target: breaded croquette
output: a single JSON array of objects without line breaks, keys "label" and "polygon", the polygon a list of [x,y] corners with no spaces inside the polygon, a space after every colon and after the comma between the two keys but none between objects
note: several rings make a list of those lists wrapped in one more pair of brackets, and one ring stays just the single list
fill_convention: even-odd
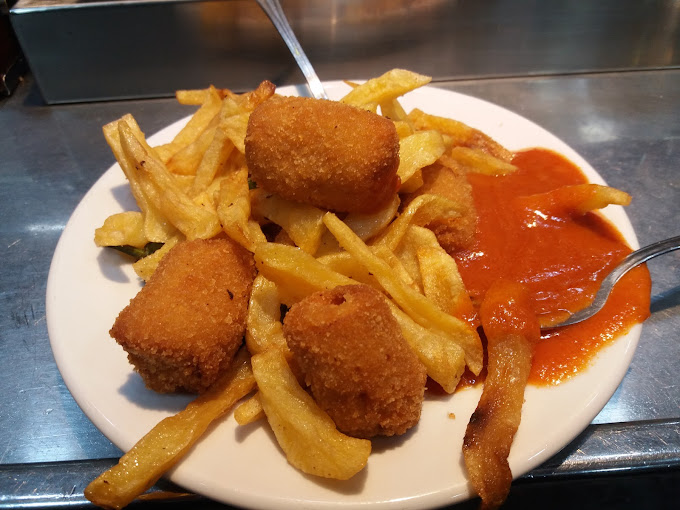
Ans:
[{"label": "breaded croquette", "polygon": [[416,196],[424,194],[434,194],[450,199],[460,205],[463,211],[462,215],[458,217],[437,219],[426,226],[435,233],[440,244],[447,252],[452,253],[460,249],[469,247],[473,241],[476,234],[477,220],[477,213],[474,203],[471,186],[464,171],[436,164],[424,168],[422,172],[424,183],[415,193],[407,197],[404,201],[405,205]]},{"label": "breaded croquette", "polygon": [[373,212],[385,205],[397,192],[400,182],[397,172],[399,164],[399,139],[393,122],[376,114],[358,108],[333,101],[294,97],[275,97],[259,105],[250,116],[245,141],[245,153],[252,180],[260,187],[290,200],[307,203],[322,208],[340,212]]},{"label": "breaded croquette", "polygon": [[251,254],[230,239],[220,237],[209,240],[193,240],[179,243],[169,251],[147,283],[118,316],[109,334],[128,352],[128,358],[142,377],[147,387],[158,392],[182,391],[196,393],[204,392],[229,365],[245,334],[247,308],[255,272],[254,260]]},{"label": "breaded croquette", "polygon": [[296,365],[301,369],[316,401],[331,417],[340,431],[355,437],[368,438],[378,435],[390,436],[404,433],[418,422],[423,402],[426,379],[426,370],[405,340],[384,296],[377,290],[366,284],[342,286],[313,294],[291,307],[285,317],[283,330]]}]

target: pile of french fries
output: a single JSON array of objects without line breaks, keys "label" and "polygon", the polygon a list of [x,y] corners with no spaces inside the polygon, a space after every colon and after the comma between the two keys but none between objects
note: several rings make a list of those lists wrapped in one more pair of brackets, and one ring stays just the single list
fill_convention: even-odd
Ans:
[{"label": "pile of french fries", "polygon": [[[233,414],[240,425],[266,418],[290,464],[305,473],[339,480],[349,479],[365,467],[372,443],[343,435],[293,375],[287,361],[290,355],[282,332],[281,305],[290,306],[314,292],[341,285],[363,283],[374,286],[385,294],[404,336],[433,379],[447,392],[453,394],[466,367],[477,375],[483,368],[483,348],[476,329],[458,313],[471,307],[470,300],[453,258],[440,246],[435,235],[425,227],[433,220],[461,215],[460,205],[440,196],[422,193],[403,207],[399,196],[377,213],[338,215],[306,204],[295,203],[258,189],[250,182],[244,155],[244,141],[249,116],[255,107],[275,94],[275,86],[265,81],[256,90],[240,95],[217,88],[176,92],[179,103],[200,107],[169,144],[151,147],[131,114],[103,126],[104,136],[126,176],[139,209],[111,215],[95,233],[96,245],[143,248],[153,242],[163,247],[133,263],[134,271],[146,282],[162,258],[177,242],[226,234],[254,254],[258,271],[249,304],[245,350],[238,356],[230,373],[182,412],[161,422],[111,469],[90,484],[85,495],[97,505],[120,509],[149,487],[183,455],[210,423],[241,401]],[[499,175],[514,171],[511,153],[483,133],[460,122],[416,110],[405,112],[398,97],[430,82],[429,77],[397,69],[352,88],[341,102],[381,114],[394,122],[400,139],[400,194],[416,192],[423,184],[422,169],[436,162],[471,172]],[[281,228],[274,240],[268,239],[262,228],[272,222]]]}]

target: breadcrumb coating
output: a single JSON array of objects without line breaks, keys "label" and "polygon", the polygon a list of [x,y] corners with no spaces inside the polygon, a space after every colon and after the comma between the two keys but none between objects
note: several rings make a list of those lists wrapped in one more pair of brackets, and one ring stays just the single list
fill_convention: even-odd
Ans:
[{"label": "breadcrumb coating", "polygon": [[111,336],[127,351],[129,360],[142,377],[148,388],[163,393],[179,391],[198,393],[205,391],[229,365],[241,343],[245,332],[247,308],[255,271],[253,256],[229,238],[219,238],[181,242],[170,250],[147,283],[119,315],[110,331]]},{"label": "breadcrumb coating", "polygon": [[407,343],[382,294],[368,285],[348,285],[313,294],[291,307],[284,320],[284,332],[295,363],[302,371],[316,401],[331,417],[340,431],[355,437],[368,438],[378,435],[390,436],[402,434],[417,423],[420,417],[426,381],[426,370]]},{"label": "breadcrumb coating", "polygon": [[424,183],[415,193],[406,197],[404,201],[404,206],[415,197],[424,194],[434,194],[450,199],[460,205],[464,212],[460,217],[452,218],[444,218],[436,220],[426,226],[435,233],[440,244],[447,252],[452,253],[460,249],[469,247],[474,240],[476,234],[477,220],[477,213],[472,192],[472,188],[464,171],[436,164],[424,168],[422,172]]},{"label": "breadcrumb coating", "polygon": [[245,141],[245,153],[252,180],[260,187],[288,199],[339,212],[373,212],[385,205],[397,192],[400,182],[397,172],[399,164],[399,139],[393,121],[365,110],[333,101],[294,97],[275,97],[259,105],[250,116]]}]

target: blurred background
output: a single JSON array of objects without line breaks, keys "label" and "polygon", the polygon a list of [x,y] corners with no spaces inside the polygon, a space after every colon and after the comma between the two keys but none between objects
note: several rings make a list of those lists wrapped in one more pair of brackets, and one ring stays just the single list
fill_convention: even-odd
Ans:
[{"label": "blurred background", "polygon": [[[365,78],[398,66],[433,76],[435,81],[476,78],[659,68],[680,65],[680,2],[673,0],[600,0],[593,2],[573,0],[280,0],[291,25],[322,80]],[[204,87],[206,83],[228,84],[236,90],[250,89],[266,78],[280,85],[304,81],[295,63],[273,26],[254,0],[193,1],[179,0],[131,0],[102,2],[83,0],[11,0],[10,20],[45,102],[52,103],[171,95],[176,89]]]}]

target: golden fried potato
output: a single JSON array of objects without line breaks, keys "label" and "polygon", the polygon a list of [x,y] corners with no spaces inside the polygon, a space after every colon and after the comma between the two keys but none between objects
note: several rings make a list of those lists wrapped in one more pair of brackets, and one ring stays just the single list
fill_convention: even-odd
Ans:
[{"label": "golden fried potato", "polygon": [[320,409],[311,396],[301,387],[286,361],[284,354],[277,349],[270,349],[252,357],[252,367],[259,391],[258,395],[270,425],[290,464],[306,473],[326,478],[342,480],[349,479],[364,468],[371,451],[371,443],[367,440],[350,437],[338,431],[332,419],[324,411]]}]

